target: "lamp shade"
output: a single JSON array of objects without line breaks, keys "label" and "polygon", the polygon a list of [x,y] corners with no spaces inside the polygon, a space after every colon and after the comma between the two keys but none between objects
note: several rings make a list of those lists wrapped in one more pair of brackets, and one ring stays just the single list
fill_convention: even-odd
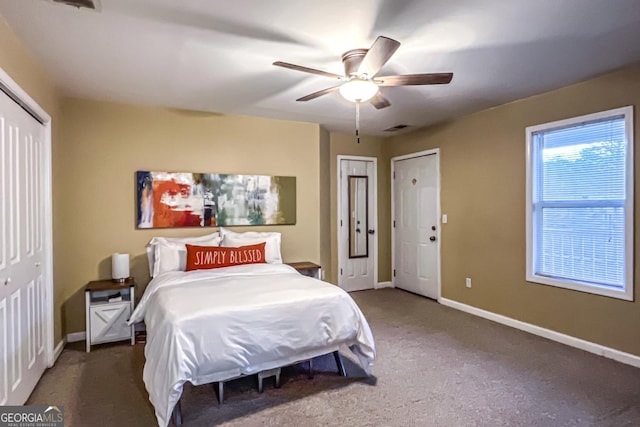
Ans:
[{"label": "lamp shade", "polygon": [[124,281],[129,278],[129,254],[119,253],[114,253],[112,256],[112,279],[118,281]]},{"label": "lamp shade", "polygon": [[344,98],[352,102],[365,102],[372,98],[378,91],[378,85],[372,81],[358,78],[353,78],[340,86],[339,91]]}]

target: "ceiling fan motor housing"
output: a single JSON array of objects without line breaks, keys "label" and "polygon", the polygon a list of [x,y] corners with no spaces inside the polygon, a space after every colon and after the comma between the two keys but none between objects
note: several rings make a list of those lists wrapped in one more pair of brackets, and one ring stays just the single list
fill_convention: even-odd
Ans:
[{"label": "ceiling fan motor housing", "polygon": [[358,76],[358,70],[361,63],[364,57],[368,51],[368,49],[354,49],[346,52],[342,55],[342,59],[344,66],[346,76],[350,77],[354,76]]}]

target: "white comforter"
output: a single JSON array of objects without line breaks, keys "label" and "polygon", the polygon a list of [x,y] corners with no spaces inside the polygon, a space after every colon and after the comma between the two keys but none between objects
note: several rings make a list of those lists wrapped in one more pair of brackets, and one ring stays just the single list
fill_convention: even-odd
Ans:
[{"label": "white comforter", "polygon": [[337,350],[339,345],[346,344],[358,357],[361,365],[368,373],[375,356],[374,341],[366,319],[350,296],[339,287],[302,275],[287,265],[255,264],[207,270],[164,273],[153,279],[147,287],[140,303],[131,316],[130,323],[145,321],[147,333],[146,356],[143,378],[160,426],[167,426],[172,410],[182,394],[183,384],[188,381],[196,385],[219,381],[285,365]]}]

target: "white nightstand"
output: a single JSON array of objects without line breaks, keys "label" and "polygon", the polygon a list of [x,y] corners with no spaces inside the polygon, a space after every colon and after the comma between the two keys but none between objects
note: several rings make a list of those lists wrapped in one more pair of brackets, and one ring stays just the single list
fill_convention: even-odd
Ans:
[{"label": "white nightstand", "polygon": [[126,323],[133,311],[135,298],[135,281],[131,279],[125,282],[115,282],[111,280],[90,281],[85,288],[86,332],[86,351],[90,353],[91,345],[124,340],[131,340],[131,345],[135,344],[134,325],[130,326]]}]

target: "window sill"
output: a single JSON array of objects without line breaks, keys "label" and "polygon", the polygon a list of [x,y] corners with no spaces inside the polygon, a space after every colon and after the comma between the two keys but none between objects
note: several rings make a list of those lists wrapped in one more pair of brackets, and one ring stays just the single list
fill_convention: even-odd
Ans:
[{"label": "window sill", "polygon": [[608,297],[629,301],[634,301],[632,284],[628,284],[625,290],[617,290],[604,286],[600,286],[593,284],[587,284],[582,282],[556,279],[544,276],[534,275],[527,275],[526,280],[533,283],[547,285],[566,289]]}]

